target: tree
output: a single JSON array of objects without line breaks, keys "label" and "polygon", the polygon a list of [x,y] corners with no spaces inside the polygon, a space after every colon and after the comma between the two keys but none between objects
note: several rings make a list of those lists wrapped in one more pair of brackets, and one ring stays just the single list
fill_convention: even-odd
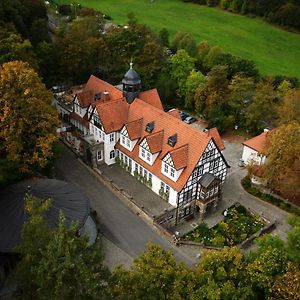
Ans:
[{"label": "tree", "polygon": [[256,299],[268,299],[269,294],[274,282],[274,279],[278,276],[283,275],[287,270],[287,263],[288,261],[282,241],[278,238],[267,235],[267,236],[262,238],[258,243],[258,249],[254,256],[250,256],[249,261],[246,268],[247,274],[252,286],[252,290],[255,291]]},{"label": "tree", "polygon": [[227,104],[229,91],[228,91],[227,68],[227,66],[222,66],[216,65],[218,66],[213,67],[211,71],[208,74],[208,78],[207,83],[205,87],[205,91],[207,96],[206,105],[208,107],[210,107],[218,105],[223,106],[223,109]]},{"label": "tree", "polygon": [[293,227],[293,229],[288,232],[286,244],[287,254],[291,261],[293,261],[299,268],[300,266],[300,217],[292,216],[289,218],[289,222]]},{"label": "tree", "polygon": [[102,53],[103,37],[100,37],[99,28],[100,30],[99,18],[95,16],[88,16],[78,20],[74,20],[71,25],[66,31],[57,37],[56,46],[58,54],[58,62],[60,69],[60,73],[61,77],[70,79],[77,83],[83,83],[97,67],[99,63],[99,57]]},{"label": "tree", "polygon": [[265,178],[273,190],[275,190],[291,200],[292,201],[296,201],[300,196],[300,179],[299,175],[300,167],[300,124],[292,121],[291,123],[285,124],[277,128],[269,134],[267,148],[267,162],[264,169]]},{"label": "tree", "polygon": [[187,35],[189,34],[186,32],[176,32],[176,33],[173,39],[172,43],[172,47],[176,52],[179,48],[179,45],[182,39]]},{"label": "tree", "polygon": [[283,99],[283,103],[279,106],[278,110],[279,122],[281,124],[292,122],[294,121],[300,124],[300,89],[293,89],[286,92],[284,97]]},{"label": "tree", "polygon": [[174,299],[172,296],[175,282],[183,289],[183,282],[178,281],[178,272],[180,272],[181,268],[177,267],[174,255],[170,252],[150,243],[147,247],[147,250],[134,260],[134,265],[131,270],[127,271],[122,268],[117,268],[114,272],[112,276],[111,292],[113,299]]},{"label": "tree", "polygon": [[205,252],[200,262],[196,271],[195,290],[194,295],[189,299],[249,299],[253,298],[253,293],[247,283],[248,282],[247,275],[245,271],[246,264],[242,252],[235,247],[229,248],[225,247],[222,251],[209,251]]},{"label": "tree", "polygon": [[51,93],[48,92],[35,71],[29,67],[27,63],[15,61],[13,62],[5,63],[0,70],[0,151],[5,154],[6,158],[19,164],[22,172],[29,172],[36,169],[44,168],[53,154],[53,145],[57,138],[56,134],[56,130],[59,124],[56,110],[51,105],[52,98]]},{"label": "tree", "polygon": [[205,58],[209,52],[211,48],[208,42],[209,41],[204,40],[203,42],[202,40],[198,46],[198,53],[197,58],[200,63],[203,64]]},{"label": "tree", "polygon": [[198,72],[194,70],[192,70],[186,81],[185,85],[186,85],[185,105],[186,108],[190,110],[194,110],[195,108],[195,92],[198,87],[203,88],[205,84],[206,80],[205,76],[200,72]]},{"label": "tree", "polygon": [[21,60],[27,62],[36,70],[38,69],[38,66],[35,54],[32,46],[29,40],[23,40],[21,36],[12,28],[8,26],[0,26],[0,65],[7,62],[14,60]]},{"label": "tree", "polygon": [[204,91],[205,86],[200,85],[196,88],[194,96],[195,109],[196,113],[200,115],[204,110],[206,105],[206,100],[205,89]]},{"label": "tree", "polygon": [[218,55],[212,63],[214,65],[227,65],[228,67],[228,77],[231,78],[238,74],[247,77],[251,77],[255,80],[258,80],[259,76],[259,72],[254,62],[250,60],[244,59],[241,58],[228,53],[220,53],[222,54]]},{"label": "tree", "polygon": [[27,195],[26,202],[26,211],[29,217],[23,228],[22,235],[22,244],[16,249],[21,255],[21,260],[18,264],[15,273],[18,286],[22,291],[21,299],[65,299],[106,299],[106,289],[109,272],[103,264],[103,255],[99,246],[88,246],[87,238],[78,236],[77,231],[78,229],[76,224],[72,224],[69,229],[65,225],[65,219],[62,213],[60,213],[58,228],[51,229],[45,220],[45,215],[51,204],[51,200],[40,200],[31,196]]},{"label": "tree", "polygon": [[230,93],[229,100],[230,110],[235,118],[235,122],[239,123],[239,124],[244,122],[243,117],[245,112],[245,108],[247,104],[247,103],[251,102],[252,97],[254,92],[254,82],[252,78],[246,77],[239,75],[235,75],[230,82],[229,86],[228,86]]},{"label": "tree", "polygon": [[194,68],[195,59],[189,56],[185,50],[181,49],[171,58],[171,77],[177,82],[178,86],[178,88],[177,93],[179,97],[185,97],[187,91],[186,90],[186,80],[189,75]]},{"label": "tree", "polygon": [[254,96],[252,101],[248,107],[246,111],[246,124],[247,128],[251,131],[255,133],[259,132],[267,126],[270,126],[276,119],[275,97],[275,93],[272,84],[268,82],[261,81],[256,87]]},{"label": "tree", "polygon": [[284,79],[279,85],[276,90],[279,97],[283,98],[291,88],[291,84],[288,80]]},{"label": "tree", "polygon": [[177,49],[183,49],[192,57],[196,57],[197,51],[197,47],[195,37],[190,34],[186,34],[180,41]]},{"label": "tree", "polygon": [[169,47],[169,33],[167,29],[166,28],[162,28],[159,32],[159,37],[161,42],[163,46],[168,47]]},{"label": "tree", "polygon": [[269,298],[271,300],[280,299],[299,300],[300,280],[300,269],[293,265],[294,264],[289,264],[287,273],[277,277],[274,284],[271,289],[271,294]]},{"label": "tree", "polygon": [[203,65],[207,70],[210,70],[213,66],[217,65],[216,64],[215,60],[216,61],[218,57],[219,56],[223,53],[223,49],[218,46],[214,46],[212,47],[211,47],[208,53],[204,58]]}]

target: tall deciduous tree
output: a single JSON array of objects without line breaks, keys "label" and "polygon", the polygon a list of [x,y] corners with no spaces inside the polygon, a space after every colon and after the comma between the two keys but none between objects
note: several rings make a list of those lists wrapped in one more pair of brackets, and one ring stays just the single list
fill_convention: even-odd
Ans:
[{"label": "tall deciduous tree", "polygon": [[195,283],[196,285],[194,295],[190,298],[193,299],[252,299],[253,294],[248,284],[247,275],[245,271],[246,264],[244,258],[243,253],[235,247],[231,248],[226,248],[220,252],[216,251],[207,251],[201,260],[197,269]]},{"label": "tall deciduous tree", "polygon": [[300,89],[293,89],[286,92],[284,97],[283,99],[283,103],[279,106],[278,111],[279,123],[283,124],[286,123],[294,121],[300,124]]},{"label": "tall deciduous tree", "polygon": [[185,50],[181,49],[171,58],[171,75],[174,80],[176,80],[178,87],[177,93],[179,97],[185,97],[187,91],[186,88],[186,80],[189,75],[194,68],[195,60],[195,59],[189,56]]},{"label": "tall deciduous tree", "polygon": [[205,89],[207,97],[206,103],[207,107],[212,107],[217,105],[222,106],[226,105],[228,101],[228,97],[229,93],[228,89],[227,70],[227,66],[221,66],[217,65],[210,71],[208,75],[208,80]]},{"label": "tall deciduous tree", "polygon": [[51,105],[52,95],[47,90],[35,71],[29,67],[27,63],[16,61],[4,64],[0,70],[0,151],[5,155],[7,159],[18,163],[21,167],[21,171],[26,172],[36,168],[42,168],[46,166],[48,161],[53,155],[53,145],[56,140],[56,130],[59,124],[57,114],[55,110]]},{"label": "tall deciduous tree", "polygon": [[87,79],[90,75],[96,69],[99,57],[102,53],[102,38],[99,33],[100,26],[98,17],[94,16],[88,16],[78,20],[74,20],[73,22],[66,32],[58,36],[56,43],[58,54],[58,60],[60,68],[60,72],[62,77],[70,79],[77,83],[81,83]]},{"label": "tall deciduous tree", "polygon": [[149,244],[145,252],[135,259],[133,268],[131,270],[127,271],[122,268],[117,268],[114,272],[112,277],[111,292],[113,299],[171,299],[175,299],[171,297],[173,292],[175,281],[182,288],[184,287],[183,283],[176,281],[178,269],[174,256],[171,252],[163,249],[153,244]]},{"label": "tall deciduous tree", "polygon": [[229,86],[228,86],[230,93],[230,97],[229,101],[230,109],[233,115],[234,115],[235,121],[236,122],[240,123],[242,121],[242,117],[244,114],[245,108],[247,104],[251,101],[254,91],[254,82],[252,78],[246,77],[239,75],[235,75],[230,82]]},{"label": "tall deciduous tree", "polygon": [[186,85],[185,105],[186,108],[190,110],[194,110],[195,108],[195,92],[197,88],[203,88],[205,84],[206,80],[204,75],[200,72],[198,71],[192,70],[186,81],[185,85]]},{"label": "tall deciduous tree", "polygon": [[51,204],[51,200],[43,201],[28,195],[26,202],[26,211],[29,216],[29,218],[25,224],[22,233],[22,243],[17,250],[21,255],[22,258],[16,269],[15,274],[18,285],[22,291],[21,299],[106,299],[106,289],[109,273],[107,269],[103,264],[103,254],[98,246],[88,246],[87,238],[79,237],[77,233],[77,227],[74,223],[69,229],[65,225],[65,218],[61,212],[60,216],[58,228],[54,229],[50,229],[44,217],[47,210]]},{"label": "tall deciduous tree", "polygon": [[280,192],[292,201],[296,201],[300,196],[300,179],[299,175],[300,169],[300,123],[292,122],[281,126],[272,131],[268,139],[267,152],[267,161],[264,174],[266,179],[272,188]]},{"label": "tall deciduous tree", "polygon": [[11,27],[8,25],[6,26],[0,26],[0,65],[4,64],[3,63],[15,60],[20,60],[30,63],[31,67],[37,70],[38,68],[37,60],[31,44],[29,40],[23,40],[21,36]]},{"label": "tall deciduous tree", "polygon": [[275,96],[275,92],[271,83],[267,82],[261,81],[257,86],[255,90],[255,94],[251,103],[248,108],[246,112],[246,122],[247,128],[256,133],[260,132],[264,128],[268,125],[272,124],[276,119]]}]

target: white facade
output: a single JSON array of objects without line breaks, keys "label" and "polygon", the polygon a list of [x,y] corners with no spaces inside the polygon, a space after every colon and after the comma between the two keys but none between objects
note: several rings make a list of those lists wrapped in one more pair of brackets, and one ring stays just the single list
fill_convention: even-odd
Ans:
[{"label": "white facade", "polygon": [[[170,204],[176,207],[177,205],[177,191],[175,190],[154,174],[152,173],[146,168],[135,161],[133,160],[124,153],[120,151],[119,152],[119,158],[125,165],[129,166],[131,170],[130,172],[133,176],[137,174],[147,179],[147,181],[146,185],[155,193],[161,196]],[[149,181],[151,181],[151,184],[149,184]]]},{"label": "white facade", "polygon": [[257,165],[261,165],[265,163],[266,159],[266,156],[251,148],[245,145],[244,144],[243,150],[242,159],[246,165],[248,165],[252,163]]}]

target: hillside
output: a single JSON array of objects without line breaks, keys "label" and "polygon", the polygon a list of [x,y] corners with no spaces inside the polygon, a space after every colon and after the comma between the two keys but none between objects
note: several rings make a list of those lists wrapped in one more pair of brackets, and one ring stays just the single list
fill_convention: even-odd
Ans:
[{"label": "hillside", "polygon": [[[225,51],[241,57],[254,60],[262,74],[295,76],[300,78],[300,35],[283,30],[265,22],[259,19],[253,19],[239,15],[232,14],[215,8],[211,8],[190,3],[184,3],[179,0],[100,0],[78,0],[83,6],[87,6],[93,8],[111,16],[115,24],[125,24],[128,12],[134,12],[139,22],[144,23],[157,31],[164,27],[167,28],[172,37],[178,31],[184,31],[192,33],[198,41],[204,40],[208,40],[210,44],[221,46]],[[74,3],[70,0],[55,0],[59,3]]]}]

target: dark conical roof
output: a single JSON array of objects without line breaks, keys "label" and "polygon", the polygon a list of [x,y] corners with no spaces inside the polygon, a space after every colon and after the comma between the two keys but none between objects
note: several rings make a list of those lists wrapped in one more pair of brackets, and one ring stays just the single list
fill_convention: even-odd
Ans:
[{"label": "dark conical roof", "polygon": [[130,68],[124,76],[122,83],[128,85],[137,85],[141,83],[141,81],[140,77],[136,71],[132,68],[132,62],[130,65]]}]

